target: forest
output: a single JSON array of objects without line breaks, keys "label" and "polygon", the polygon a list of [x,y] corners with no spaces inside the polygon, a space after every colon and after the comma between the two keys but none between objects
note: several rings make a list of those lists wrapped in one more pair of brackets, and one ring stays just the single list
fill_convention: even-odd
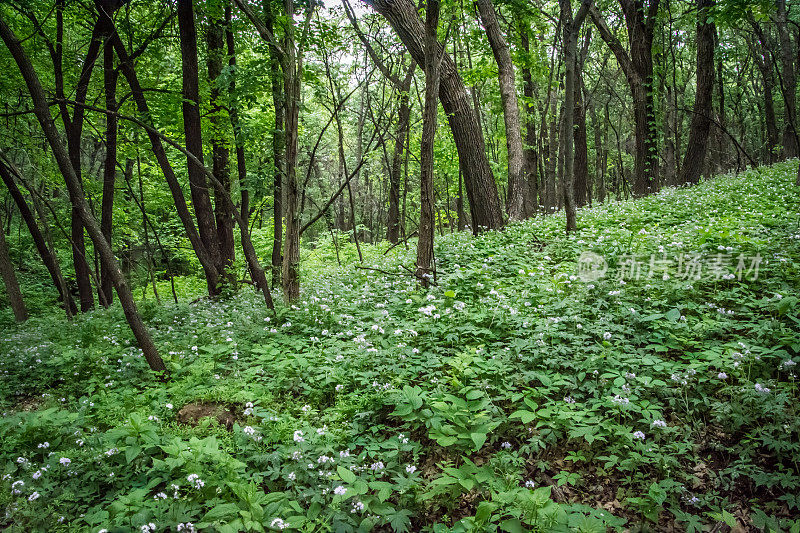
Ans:
[{"label": "forest", "polygon": [[800,532],[800,189],[800,3],[769,0],[0,0],[0,423],[0,530],[111,533],[289,531],[324,532],[737,532]]}]

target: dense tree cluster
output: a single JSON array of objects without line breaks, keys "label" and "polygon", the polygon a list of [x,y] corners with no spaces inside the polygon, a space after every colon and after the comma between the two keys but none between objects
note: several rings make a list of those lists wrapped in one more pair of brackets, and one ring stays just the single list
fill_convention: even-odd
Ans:
[{"label": "dense tree cluster", "polygon": [[48,272],[54,293],[68,316],[112,303],[116,291],[131,328],[154,371],[165,367],[138,313],[132,288],[202,271],[209,296],[218,297],[248,282],[263,294],[266,306],[274,308],[270,288],[280,286],[287,302],[300,295],[302,248],[322,239],[401,244],[417,237],[417,262],[407,273],[425,285],[436,282],[435,232],[498,230],[507,223],[564,209],[567,232],[578,229],[577,209],[597,202],[648,195],[663,187],[697,184],[701,177],[798,156],[797,72],[800,67],[800,10],[784,1],[695,0],[542,1],[438,0],[370,0],[323,4],[302,0],[182,0],[154,4],[136,1],[11,0],[0,5],[0,95],[0,173],[3,199],[0,268],[17,320],[28,317],[7,243],[16,228],[25,228],[28,254],[19,246],[18,262],[37,259]]}]

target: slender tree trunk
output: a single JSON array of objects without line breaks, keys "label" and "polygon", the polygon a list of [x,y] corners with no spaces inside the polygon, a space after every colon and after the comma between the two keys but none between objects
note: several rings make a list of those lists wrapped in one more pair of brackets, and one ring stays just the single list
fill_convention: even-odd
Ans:
[{"label": "slender tree trunk", "polygon": [[500,29],[494,7],[491,0],[476,0],[477,7],[498,68],[498,77],[506,131],[506,140],[508,159],[508,193],[506,209],[511,220],[520,220],[526,217],[527,211],[525,203],[526,191],[523,171],[524,161],[519,105],[517,100],[514,67],[506,40]]},{"label": "slender tree trunk", "polygon": [[[271,260],[272,268],[272,286],[277,286],[281,279],[283,227],[283,179],[286,173],[286,131],[285,116],[286,108],[283,73],[282,73],[280,56],[275,46],[271,43],[269,47],[270,63],[270,75],[274,113],[274,127],[272,139],[272,146],[274,170],[273,181],[273,244]],[[274,33],[274,15],[272,11],[271,0],[264,0],[265,23],[270,32]]]},{"label": "slender tree trunk", "polygon": [[425,24],[424,59],[423,63],[426,81],[423,114],[423,127],[420,157],[420,218],[416,265],[416,275],[423,287],[427,287],[433,278],[436,270],[432,268],[433,256],[433,244],[435,232],[434,209],[434,144],[438,118],[439,69],[441,54],[438,44],[437,33],[440,5],[438,0],[428,0],[426,5]]},{"label": "slender tree trunk", "polygon": [[224,34],[225,30],[224,7],[208,2],[209,16],[209,26],[206,33],[207,53],[207,65],[210,89],[210,108],[209,117],[211,124],[212,170],[216,178],[222,185],[225,191],[215,190],[214,201],[216,230],[220,256],[220,266],[227,272],[235,259],[233,228],[234,224],[232,213],[228,210],[228,203],[221,198],[226,193],[231,195],[230,156],[224,133],[224,119],[222,110],[221,95],[218,80],[221,75],[226,55]]},{"label": "slender tree trunk", "polygon": [[70,196],[75,199],[81,219],[102,259],[106,263],[127,320],[141,350],[152,370],[166,373],[166,368],[147,330],[138,313],[134,298],[109,244],[105,239],[99,224],[92,214],[85,198],[82,193],[80,181],[73,168],[68,153],[61,140],[51,116],[47,99],[33,67],[17,38],[4,20],[0,18],[0,35],[16,62],[29,90],[34,106],[34,112],[41,126],[70,192]]},{"label": "slender tree trunk", "polygon": [[408,155],[403,151],[410,124],[410,91],[413,75],[417,67],[416,62],[412,59],[411,64],[401,85],[398,89],[399,93],[398,120],[397,133],[390,173],[388,217],[387,222],[387,240],[394,244],[398,243],[400,230],[400,185],[402,177],[403,159]]},{"label": "slender tree trunk", "polygon": [[575,71],[578,63],[576,55],[578,35],[582,24],[588,11],[589,4],[584,0],[577,14],[573,18],[571,0],[559,0],[563,33],[563,50],[565,70],[565,81],[564,85],[565,99],[563,107],[563,129],[562,150],[564,161],[564,167],[562,177],[562,191],[566,216],[566,229],[568,233],[577,230],[576,215],[576,206],[574,180],[574,119],[576,88],[577,84]]},{"label": "slender tree trunk", "polygon": [[17,322],[22,322],[28,319],[28,312],[19,285],[12,262],[9,255],[5,237],[5,231],[0,231],[0,277],[2,277],[12,311]]},{"label": "slender tree trunk", "polygon": [[63,303],[67,317],[70,318],[77,313],[77,307],[67,286],[62,273],[54,250],[49,246],[45,237],[41,231],[34,215],[21,192],[14,179],[15,172],[0,161],[0,177],[5,184],[21,215],[27,226],[39,254],[50,275]]},{"label": "slender tree trunk", "polygon": [[664,145],[664,181],[666,185],[671,186],[677,185],[677,177],[676,156],[673,131],[672,133],[671,129],[674,122],[675,107],[673,103],[673,86],[665,84],[665,115],[663,123]]},{"label": "slender tree trunk", "polygon": [[[200,165],[187,157],[188,172],[192,202],[198,224],[200,238],[212,261],[218,274],[222,274],[224,267],[222,263],[213,210],[207,180],[202,168],[203,158],[202,131],[199,107],[199,88],[197,46],[197,36],[194,17],[193,0],[178,0],[178,16],[182,64],[183,94],[183,114],[186,149],[199,161]],[[219,279],[207,279],[209,295],[214,296],[219,292]]]},{"label": "slender tree trunk", "polygon": [[[449,54],[444,53],[441,45],[439,45],[440,52],[444,54],[440,70],[439,96],[448,119],[459,156],[459,163],[463,171],[473,224],[473,232],[479,232],[485,229],[501,229],[504,223],[496,184],[485,151],[485,143],[463,82],[457,71]],[[417,12],[416,5],[410,0],[365,0],[390,23],[416,62],[424,63],[424,26]]]},{"label": "slender tree trunk", "polygon": [[[219,274],[212,256],[205,247],[198,233],[184,197],[182,189],[167,156],[160,138],[154,131],[147,130],[147,134],[150,141],[153,153],[161,169],[170,190],[176,210],[192,247],[202,266],[208,285],[215,286]],[[148,105],[129,56],[118,34],[114,32],[111,37],[115,52],[120,61],[120,70],[128,82],[139,113],[149,121],[151,116]]]},{"label": "slender tree trunk", "polygon": [[711,122],[713,88],[714,84],[714,48],[716,37],[716,28],[714,22],[708,22],[708,12],[712,7],[715,0],[697,0],[698,17],[697,30],[697,80],[696,93],[687,149],[678,182],[682,184],[698,184],[706,157],[707,145]]},{"label": "slender tree trunk", "polygon": [[286,103],[285,131],[286,135],[286,202],[285,206],[286,228],[286,236],[282,268],[282,287],[285,300],[290,302],[296,300],[299,296],[299,248],[300,214],[298,208],[298,186],[296,178],[300,89],[300,83],[293,17],[294,11],[294,0],[285,0],[285,10],[288,20],[285,27],[284,51],[282,65]]},{"label": "slender tree trunk", "polygon": [[608,28],[598,9],[593,6],[590,10],[591,16],[603,39],[611,49],[625,74],[632,94],[635,132],[635,160],[633,194],[640,197],[657,191],[659,186],[658,179],[658,162],[657,139],[653,81],[653,66],[652,49],[654,29],[659,7],[659,0],[651,0],[647,6],[643,0],[618,0],[622,7],[627,29],[630,53],[625,50],[617,38]]},{"label": "slender tree trunk", "polygon": [[538,181],[538,158],[535,108],[534,101],[534,85],[530,65],[529,26],[522,24],[520,30],[520,36],[522,48],[526,55],[526,59],[521,70],[523,81],[523,94],[525,98],[524,106],[526,113],[525,126],[524,169],[526,188],[529,196],[526,202],[528,209],[527,213],[529,217],[538,210],[540,189]]},{"label": "slender tree trunk", "polygon": [[798,150],[797,129],[796,95],[797,87],[794,63],[795,57],[793,53],[794,49],[788,27],[788,20],[786,0],[776,0],[777,9],[775,19],[780,46],[780,55],[782,70],[781,75],[783,83],[782,93],[784,97],[785,114],[786,118],[783,135],[784,154],[787,158],[798,157]]},{"label": "slender tree trunk", "polygon": [[[103,187],[101,211],[101,229],[110,246],[112,242],[114,196],[116,179],[117,151],[118,119],[116,115],[110,114],[106,116],[106,155],[103,173]],[[118,74],[114,67],[114,50],[110,44],[104,48],[104,88],[106,103],[106,108],[110,111],[117,111],[116,93]],[[103,297],[99,299],[107,306],[111,305],[113,298],[113,285],[105,264],[101,264],[100,289]]]}]

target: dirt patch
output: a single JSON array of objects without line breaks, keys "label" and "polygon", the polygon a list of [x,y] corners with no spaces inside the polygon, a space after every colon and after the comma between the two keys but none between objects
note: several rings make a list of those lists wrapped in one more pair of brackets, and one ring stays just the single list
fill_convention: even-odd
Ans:
[{"label": "dirt patch", "polygon": [[40,395],[33,396],[28,396],[20,398],[14,405],[12,408],[13,411],[20,412],[30,412],[38,410],[44,402],[44,398]]},{"label": "dirt patch", "polygon": [[195,428],[203,418],[213,418],[221,425],[231,430],[236,419],[235,412],[229,407],[221,403],[213,402],[198,402],[188,404],[180,409],[177,414],[177,422],[188,425]]}]

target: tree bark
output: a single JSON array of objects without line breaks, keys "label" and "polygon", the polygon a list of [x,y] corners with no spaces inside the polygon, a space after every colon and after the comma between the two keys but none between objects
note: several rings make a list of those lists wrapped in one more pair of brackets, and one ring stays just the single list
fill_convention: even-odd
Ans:
[{"label": "tree bark", "polygon": [[776,0],[776,9],[775,19],[780,45],[782,87],[786,118],[783,135],[784,156],[788,158],[797,157],[798,153],[797,127],[796,96],[797,84],[792,41],[787,25],[787,13],[786,0]]},{"label": "tree bark", "polygon": [[712,105],[714,81],[714,48],[716,37],[716,28],[714,22],[708,22],[708,12],[714,4],[714,0],[697,0],[698,17],[697,30],[697,77],[695,101],[692,116],[688,144],[678,181],[681,184],[695,184],[699,182],[706,156],[707,145],[711,122]]},{"label": "tree bark", "polygon": [[17,322],[23,322],[28,319],[28,312],[19,285],[12,262],[9,255],[5,237],[5,231],[0,230],[0,277],[2,277],[12,311]]},{"label": "tree bark", "polygon": [[590,14],[603,39],[611,49],[626,76],[633,100],[635,133],[635,160],[633,194],[639,197],[658,191],[658,167],[657,136],[653,84],[653,67],[652,48],[654,31],[660,0],[651,0],[647,6],[643,0],[619,0],[627,27],[630,52],[626,51],[617,38],[611,33],[596,6],[592,6]]},{"label": "tree bark", "polygon": [[524,160],[519,105],[517,100],[514,68],[506,39],[500,29],[495,11],[491,0],[476,0],[479,13],[498,68],[498,76],[501,100],[503,106],[508,160],[508,194],[506,207],[510,220],[522,220],[529,214],[525,203],[526,191],[526,181],[523,174]]},{"label": "tree bark", "polygon": [[298,208],[298,186],[296,176],[298,141],[300,87],[300,69],[298,63],[293,16],[295,9],[293,0],[285,0],[285,13],[288,19],[284,29],[285,34],[282,58],[282,65],[286,111],[285,121],[286,149],[285,155],[286,171],[286,195],[285,199],[286,235],[282,265],[282,287],[285,300],[289,302],[299,299],[299,262],[300,214]]},{"label": "tree bark", "polygon": [[588,11],[589,5],[586,0],[583,1],[577,14],[573,17],[571,0],[559,0],[560,9],[563,32],[563,49],[565,72],[564,94],[565,93],[561,150],[564,160],[564,167],[561,185],[566,215],[566,229],[568,233],[577,230],[575,197],[574,190],[574,127],[574,115],[576,88],[576,77],[575,72],[577,64],[576,51],[579,31]]},{"label": "tree bark", "polygon": [[34,106],[34,111],[57,162],[60,171],[65,178],[65,182],[71,197],[75,199],[81,219],[102,259],[106,263],[129,325],[151,369],[160,372],[166,372],[166,368],[147,330],[138,313],[134,298],[110,246],[103,235],[99,224],[92,214],[81,189],[80,181],[73,168],[67,150],[62,143],[52,119],[46,97],[35,71],[19,40],[3,19],[0,19],[0,35],[16,62],[29,90]]},{"label": "tree bark", "polygon": [[387,240],[393,244],[397,244],[399,240],[400,226],[400,183],[402,178],[403,160],[407,156],[404,151],[406,138],[410,127],[410,90],[414,72],[418,68],[413,58],[406,75],[397,89],[399,93],[398,119],[397,132],[392,160],[388,198],[387,233]]},{"label": "tree bark", "polygon": [[423,63],[426,81],[423,114],[423,128],[420,151],[420,217],[415,274],[423,287],[428,287],[435,274],[435,269],[431,268],[433,260],[433,244],[435,232],[434,209],[434,145],[438,119],[439,68],[441,55],[438,44],[437,33],[440,5],[439,0],[427,0],[425,19],[424,59]]},{"label": "tree bark", "polygon": [[[439,96],[448,119],[459,156],[459,163],[464,176],[473,224],[472,231],[477,233],[486,229],[500,229],[504,225],[501,206],[496,184],[485,151],[484,139],[465,87],[449,55],[443,52],[443,48],[440,43],[439,50],[444,53],[440,70]],[[415,4],[410,0],[363,0],[384,17],[394,29],[415,61],[421,65],[424,61],[424,26],[417,12]]]},{"label": "tree bark", "polygon": [[0,161],[0,177],[6,186],[20,213],[27,226],[42,261],[47,269],[63,303],[67,317],[70,318],[77,313],[77,307],[64,279],[54,249],[50,248],[45,237],[41,231],[34,215],[14,179],[15,171]]},{"label": "tree bark", "polygon": [[200,164],[187,157],[188,174],[192,201],[197,221],[200,238],[216,269],[218,277],[213,279],[207,278],[209,296],[216,296],[219,291],[219,276],[223,273],[224,267],[222,263],[214,216],[207,180],[202,168],[203,162],[202,130],[199,106],[199,86],[197,48],[197,35],[194,17],[193,0],[178,0],[178,17],[182,65],[183,97],[182,105],[186,148]]},{"label": "tree bark", "polygon": [[524,176],[528,198],[526,202],[528,209],[528,216],[532,215],[538,210],[540,188],[538,181],[538,160],[535,107],[534,102],[534,85],[530,65],[530,51],[529,36],[530,28],[526,25],[521,25],[520,34],[521,46],[526,55],[526,59],[521,70],[523,82],[523,95],[525,99],[524,107],[526,114],[525,122],[524,169]]},{"label": "tree bark", "polygon": [[[114,193],[116,178],[117,152],[118,118],[110,113],[106,118],[106,157],[104,163],[101,214],[101,229],[110,246],[112,242]],[[118,75],[114,65],[114,50],[110,44],[104,47],[104,89],[107,109],[111,111],[117,111],[116,94]],[[101,263],[100,290],[102,296],[101,300],[106,306],[110,306],[113,300],[113,283],[105,265]]]},{"label": "tree bark", "polygon": [[207,2],[209,25],[206,33],[207,53],[207,66],[210,89],[210,108],[209,117],[211,125],[212,172],[225,190],[220,192],[215,185],[214,203],[216,230],[220,256],[220,267],[228,272],[235,259],[233,228],[234,224],[233,216],[222,196],[226,193],[231,195],[230,152],[225,140],[223,109],[218,79],[221,74],[226,56],[224,29],[225,25],[224,10],[218,3]]}]

